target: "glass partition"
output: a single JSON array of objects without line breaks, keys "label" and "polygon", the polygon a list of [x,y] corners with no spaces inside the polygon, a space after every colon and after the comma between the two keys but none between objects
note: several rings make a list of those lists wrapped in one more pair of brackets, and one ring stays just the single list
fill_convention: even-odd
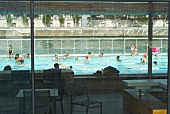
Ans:
[{"label": "glass partition", "polygon": [[[68,85],[74,82],[74,76],[83,76],[86,78],[102,77],[100,78],[111,77],[136,78],[148,78],[148,64],[150,60],[148,58],[148,49],[151,49],[152,55],[152,75],[159,75],[167,77],[168,59],[167,53],[168,47],[168,3],[152,2],[152,9],[147,2],[127,2],[83,1],[79,2],[71,1],[34,1],[34,44],[31,43],[30,7],[30,2],[16,1],[0,1],[0,27],[0,60],[0,81],[1,87],[0,98],[2,101],[0,105],[0,113],[17,114],[29,113],[32,111],[31,88],[32,81],[31,68],[31,58],[34,57],[35,76],[35,98],[35,105],[40,97],[36,97],[36,96],[41,95],[46,96],[45,103],[50,105],[51,95],[53,99],[51,110],[45,110],[48,112],[56,113],[56,96],[59,95],[68,94]],[[149,33],[149,11],[152,11],[152,42],[148,41]],[[34,45],[34,56],[31,55],[31,44]],[[57,82],[65,81],[63,86],[61,82],[54,85],[53,81]],[[57,69],[62,69],[54,71],[54,70],[58,64]],[[62,85],[65,89],[60,91]],[[49,80],[46,76],[52,76]],[[59,76],[57,80],[55,76]],[[130,94],[128,90],[126,94]],[[50,93],[58,93],[59,94],[52,94]],[[61,113],[63,110],[61,106]],[[110,78],[109,81],[113,81]],[[147,46],[152,45],[152,47]]]},{"label": "glass partition", "polygon": [[[25,97],[25,90],[31,91],[31,74],[30,70],[31,66],[30,49],[31,44],[30,39],[30,23],[29,2],[21,2],[17,1],[13,2],[5,1],[1,1],[0,4],[1,9],[0,14],[0,43],[1,41],[0,50],[0,60],[1,58],[0,67],[0,87],[1,85],[0,92],[0,113],[13,114],[21,114],[25,113],[25,108],[27,107],[30,112],[32,108],[31,105],[32,101],[31,99],[31,95],[30,93],[29,97]],[[25,102],[26,103],[30,104],[26,106]]]}]

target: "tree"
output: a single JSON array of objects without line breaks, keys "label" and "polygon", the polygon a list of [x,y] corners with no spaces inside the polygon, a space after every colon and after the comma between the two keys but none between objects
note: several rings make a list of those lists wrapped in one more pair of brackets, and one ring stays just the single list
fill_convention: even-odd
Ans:
[{"label": "tree", "polygon": [[74,26],[78,27],[77,26],[79,25],[80,17],[77,15],[73,15],[73,20]]},{"label": "tree", "polygon": [[145,24],[146,22],[147,24],[148,18],[147,16],[139,15],[138,14],[137,18],[141,25]]},{"label": "tree", "polygon": [[59,17],[60,27],[64,27],[65,20],[61,14]]},{"label": "tree", "polygon": [[52,21],[51,17],[54,15],[43,15],[42,21],[43,23],[46,27],[50,27],[50,25]]},{"label": "tree", "polygon": [[27,27],[28,27],[29,23],[28,21],[29,21],[28,15],[24,14],[22,16],[22,21],[24,26]]},{"label": "tree", "polygon": [[12,18],[11,14],[10,14],[6,16],[7,24],[8,27],[11,27],[12,25]]}]

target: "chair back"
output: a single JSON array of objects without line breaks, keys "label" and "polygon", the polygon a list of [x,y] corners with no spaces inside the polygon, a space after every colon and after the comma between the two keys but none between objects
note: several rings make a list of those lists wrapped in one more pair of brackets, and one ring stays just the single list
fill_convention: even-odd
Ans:
[{"label": "chair back", "polygon": [[11,73],[11,78],[14,82],[14,80],[17,81],[17,80],[20,81],[29,81],[30,77],[31,79],[30,75],[29,70],[13,70]]},{"label": "chair back", "polygon": [[87,84],[85,80],[83,81],[75,83],[77,82],[73,83],[75,84],[69,85],[69,94],[71,99],[71,103],[72,102],[76,101],[89,100],[89,97],[87,88]]},{"label": "chair back", "polygon": [[43,74],[44,78],[44,82],[45,88],[49,88],[48,89],[50,88],[53,89],[51,88],[56,89],[57,87],[59,96],[62,96],[64,92],[64,81],[65,80],[61,79],[61,69],[47,69],[49,70],[44,70],[44,76]]}]

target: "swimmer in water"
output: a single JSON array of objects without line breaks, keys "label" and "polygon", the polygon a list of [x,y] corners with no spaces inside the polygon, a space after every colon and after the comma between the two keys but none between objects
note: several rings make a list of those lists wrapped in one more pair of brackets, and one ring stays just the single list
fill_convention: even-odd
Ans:
[{"label": "swimmer in water", "polygon": [[27,53],[26,58],[31,58],[30,54],[28,54]]},{"label": "swimmer in water", "polygon": [[116,56],[116,60],[118,61],[122,61],[120,59],[120,56]]},{"label": "swimmer in water", "polygon": [[53,60],[59,60],[58,55],[59,54],[55,54]]},{"label": "swimmer in water", "polygon": [[19,61],[23,59],[20,57],[19,58],[19,54],[16,54],[14,58],[15,62],[21,62]]},{"label": "swimmer in water", "polygon": [[21,66],[25,66],[24,60],[23,59],[21,60],[20,61],[19,65]]},{"label": "swimmer in water", "polygon": [[88,58],[88,56],[85,56],[85,62],[88,63],[89,63]]},{"label": "swimmer in water", "polygon": [[141,57],[141,61],[140,62],[145,64],[146,63],[148,62],[147,54],[145,52],[142,59]]},{"label": "swimmer in water", "polygon": [[67,51],[65,55],[63,55],[63,59],[70,58],[71,58],[71,57]]},{"label": "swimmer in water", "polygon": [[62,68],[67,69],[72,69],[72,66],[66,66],[62,64],[58,64],[61,65]]},{"label": "swimmer in water", "polygon": [[75,60],[78,60],[78,57],[75,57]]},{"label": "swimmer in water", "polygon": [[158,58],[158,54],[155,54],[155,58]]},{"label": "swimmer in water", "polygon": [[152,62],[155,64],[153,65],[157,65],[157,61]]},{"label": "swimmer in water", "polygon": [[103,53],[102,53],[97,56],[102,57],[103,57]]},{"label": "swimmer in water", "polygon": [[70,66],[66,66],[62,64],[56,63],[54,65],[54,69],[64,69],[62,68],[67,69],[72,69],[74,67]]}]

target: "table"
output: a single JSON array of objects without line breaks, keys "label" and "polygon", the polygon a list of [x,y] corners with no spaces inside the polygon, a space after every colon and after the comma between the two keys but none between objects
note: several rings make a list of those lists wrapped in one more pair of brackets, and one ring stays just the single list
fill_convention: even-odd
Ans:
[{"label": "table", "polygon": [[166,103],[164,103],[160,100],[150,94],[146,92],[144,93],[146,94],[140,97],[135,94],[138,92],[138,91],[134,89],[124,89],[123,94],[123,103],[124,105],[131,114],[167,114],[167,107]]},{"label": "table", "polygon": [[167,79],[141,79],[139,80],[123,80],[123,84],[127,86],[128,87],[148,87],[149,86],[150,87],[155,86],[159,86],[165,89],[167,89]]},{"label": "table", "polygon": [[142,95],[142,89],[150,89],[152,87],[162,87],[163,89],[167,89],[167,79],[142,79],[140,80],[123,80],[122,82],[125,86],[130,87],[134,87],[135,89],[139,89],[139,95]]},{"label": "table", "polygon": [[[56,98],[58,95],[58,89],[35,89],[35,91],[45,91],[49,90],[50,92],[50,96],[52,99],[53,108],[52,109],[52,114],[56,114]],[[20,112],[18,113],[23,114],[22,111],[23,97],[24,97],[23,92],[26,91],[32,91],[32,89],[21,89],[17,95],[17,96],[15,97],[20,98],[19,101],[19,108]]]},{"label": "table", "polygon": [[123,96],[126,96],[123,99],[124,104],[128,104],[126,105],[129,111],[134,113],[131,114],[140,114],[138,113],[145,114],[151,114],[151,112],[153,112],[152,114],[166,114],[167,112],[166,105],[158,100],[154,97],[146,93],[144,95],[142,92],[143,89],[150,89],[152,87],[160,87],[164,89],[167,89],[167,79],[142,79],[138,80],[123,80],[122,82],[125,86],[130,87],[134,87],[134,88],[139,90],[136,96],[136,92],[134,92],[123,90],[126,91]]}]

